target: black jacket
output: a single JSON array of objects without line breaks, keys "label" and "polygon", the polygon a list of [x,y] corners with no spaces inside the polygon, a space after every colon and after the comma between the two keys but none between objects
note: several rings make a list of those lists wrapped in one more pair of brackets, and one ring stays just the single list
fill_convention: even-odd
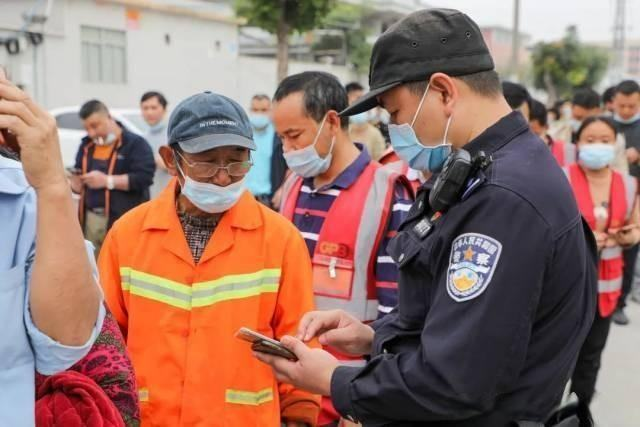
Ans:
[{"label": "black jacket", "polygon": [[543,422],[559,402],[595,315],[597,292],[597,260],[593,235],[582,220],[570,185],[548,149],[530,130],[520,113],[514,112],[501,120],[465,147],[472,155],[482,151],[492,155],[494,161],[487,170],[471,178],[461,199],[439,218],[430,212],[427,190],[423,187],[398,234],[386,249],[399,267],[399,305],[395,311],[374,323],[375,334],[372,357],[365,368],[338,367],[332,377],[331,394],[334,405],[343,416],[357,419],[366,426],[507,426],[506,420]]},{"label": "black jacket", "polygon": [[[144,138],[127,130],[122,124],[118,123],[122,129],[122,136],[120,145],[116,149],[116,160],[112,175],[128,174],[129,178],[129,191],[110,190],[110,205],[108,215],[108,228],[125,213],[140,204],[149,200],[149,188],[152,184],[155,171],[155,160],[150,146]],[[88,136],[82,139],[76,158],[75,168],[82,169],[83,159],[87,151],[87,172],[92,171],[91,162],[95,146]],[[105,193],[109,190],[103,189],[97,190],[85,189],[83,193],[96,192]],[[81,215],[81,219],[85,208],[83,204]],[[81,199],[86,200],[86,196]]]},{"label": "black jacket", "polygon": [[[634,123],[627,124],[616,122],[617,128],[618,126],[618,131],[623,133],[625,137],[626,148],[635,148],[640,152],[640,120],[636,120]],[[631,164],[629,168],[629,174],[637,178],[640,178],[640,165],[636,163],[637,164]]]},{"label": "black jacket", "polygon": [[274,134],[273,145],[273,151],[271,159],[271,184],[272,192],[271,197],[278,190],[285,180],[287,169],[287,165],[283,155],[283,146],[281,141],[277,134]]}]

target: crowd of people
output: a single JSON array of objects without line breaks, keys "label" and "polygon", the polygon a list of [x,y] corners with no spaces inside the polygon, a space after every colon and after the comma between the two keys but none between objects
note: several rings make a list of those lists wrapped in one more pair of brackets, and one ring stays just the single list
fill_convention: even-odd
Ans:
[{"label": "crowd of people", "polygon": [[[257,93],[244,108],[235,100],[212,92],[196,93],[170,109],[164,94],[151,90],[140,98],[140,111],[148,126],[144,135],[137,135],[113,118],[101,100],[88,100],[78,112],[88,135],[79,144],[74,167],[63,170],[54,120],[4,76],[0,75],[0,212],[4,245],[0,250],[3,275],[0,297],[0,317],[10,330],[0,349],[0,425],[131,426],[280,426],[414,425],[450,421],[452,426],[501,426],[512,420],[544,425],[569,381],[583,409],[591,403],[611,322],[629,324],[624,310],[629,297],[640,304],[640,221],[637,181],[640,176],[640,85],[626,80],[600,95],[591,88],[578,88],[572,99],[548,105],[532,98],[525,86],[499,80],[476,24],[463,14],[435,9],[409,15],[375,43],[369,94],[359,82],[343,84],[329,73],[308,71],[284,78],[271,96]],[[416,47],[429,43],[415,23],[426,19],[460,27],[466,36],[449,44],[444,36],[434,49],[451,49],[449,64],[415,60]],[[297,356],[297,363],[265,353],[234,336],[243,327],[280,341]],[[415,36],[405,56],[391,44]],[[473,43],[480,55],[469,62],[466,43]],[[464,179],[447,176],[458,167],[467,167]],[[555,353],[544,363],[536,359],[542,353]],[[402,68],[387,62],[391,59],[408,62]],[[525,189],[537,172],[541,182]],[[496,227],[508,224],[520,235]],[[476,354],[469,364],[461,353]],[[71,193],[79,196],[75,213]],[[534,218],[523,228],[519,220]],[[515,278],[523,284],[508,288]]]},{"label": "crowd of people", "polygon": [[602,355],[608,338],[611,322],[624,326],[631,322],[624,311],[629,297],[640,304],[640,264],[638,260],[638,244],[640,240],[640,218],[638,210],[637,190],[640,167],[639,145],[640,113],[640,85],[634,80],[626,80],[605,90],[602,96],[591,88],[578,88],[570,101],[559,101],[549,108],[531,97],[525,87],[511,82],[502,83],[505,96],[511,107],[520,111],[529,121],[532,129],[548,146],[569,180],[581,213],[594,234],[599,252],[599,297],[595,320],[580,353],[572,379],[572,390],[588,404],[593,398]]}]

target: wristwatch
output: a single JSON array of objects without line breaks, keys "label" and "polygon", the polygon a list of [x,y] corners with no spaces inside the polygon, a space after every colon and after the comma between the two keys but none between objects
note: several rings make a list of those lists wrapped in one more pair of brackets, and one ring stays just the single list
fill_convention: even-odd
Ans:
[{"label": "wristwatch", "polygon": [[112,175],[108,175],[107,178],[107,189],[109,190],[113,190],[115,187],[114,176]]}]

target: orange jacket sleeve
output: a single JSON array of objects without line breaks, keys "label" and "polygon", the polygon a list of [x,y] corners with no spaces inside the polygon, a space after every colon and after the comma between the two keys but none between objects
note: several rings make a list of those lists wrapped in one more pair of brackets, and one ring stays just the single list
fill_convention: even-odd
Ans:
[{"label": "orange jacket sleeve", "polygon": [[[305,243],[297,230],[291,230],[282,264],[282,270],[276,310],[273,320],[273,326],[276,338],[280,339],[284,335],[295,335],[302,316],[306,313],[314,309],[312,283],[312,276],[311,263]],[[288,384],[279,384],[281,412],[282,420],[303,422],[312,426],[316,425],[320,409],[320,396],[296,389]],[[319,347],[316,341],[311,346]]]},{"label": "orange jacket sleeve", "polygon": [[121,278],[120,265],[118,255],[117,240],[115,236],[116,232],[116,225],[108,233],[102,245],[98,261],[98,265],[100,277],[100,281],[104,291],[105,301],[107,305],[117,322],[121,330],[126,341],[127,337],[128,323],[128,313],[125,305]]}]

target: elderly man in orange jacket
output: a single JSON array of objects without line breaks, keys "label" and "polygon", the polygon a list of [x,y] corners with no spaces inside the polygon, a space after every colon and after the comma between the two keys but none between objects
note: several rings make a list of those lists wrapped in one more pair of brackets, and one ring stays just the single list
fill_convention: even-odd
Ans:
[{"label": "elderly man in orange jacket", "polygon": [[251,166],[249,151],[255,149],[249,120],[240,105],[223,96],[206,92],[187,98],[174,110],[168,125],[168,145],[160,150],[169,173],[177,176],[158,198],[132,210],[115,223],[104,243],[99,264],[106,300],[125,335],[137,377],[143,426],[279,426],[282,421],[288,426],[315,426],[319,408],[319,397],[277,382],[270,368],[253,358],[250,345],[233,337],[239,328],[247,327],[267,336],[277,338],[294,332],[302,315],[313,308],[310,260],[303,239],[291,223],[258,203],[244,188],[244,178]]}]

